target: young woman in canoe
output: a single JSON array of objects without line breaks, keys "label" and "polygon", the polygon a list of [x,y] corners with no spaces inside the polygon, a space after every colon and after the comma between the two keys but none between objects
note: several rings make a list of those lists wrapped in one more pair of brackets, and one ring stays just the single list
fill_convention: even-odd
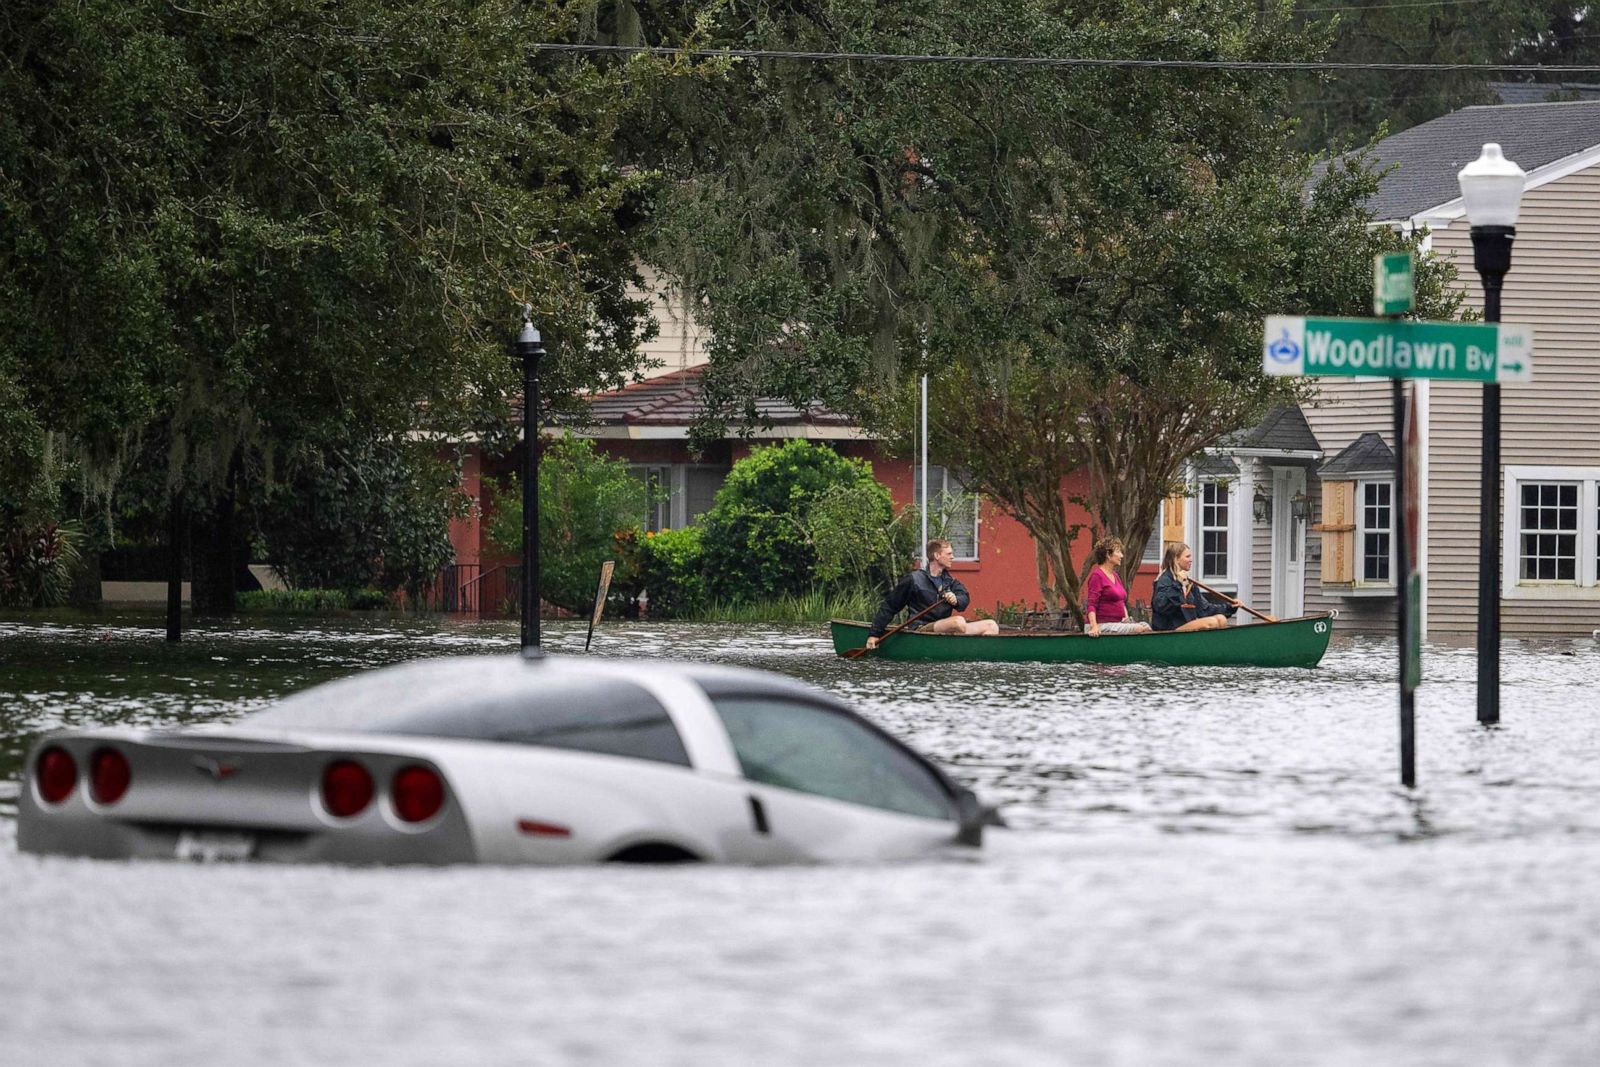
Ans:
[{"label": "young woman in canoe", "polygon": [[1091,567],[1085,585],[1084,602],[1087,634],[1092,637],[1108,635],[1142,634],[1151,632],[1151,625],[1128,621],[1126,608],[1127,594],[1117,569],[1124,558],[1124,547],[1119,538],[1105,537],[1096,542],[1091,551]]},{"label": "young woman in canoe", "polygon": [[1237,612],[1237,605],[1222,604],[1212,599],[1190,581],[1189,572],[1192,565],[1192,551],[1185,543],[1169,543],[1164,552],[1161,572],[1155,584],[1152,607],[1152,627],[1158,631],[1188,631],[1226,627],[1230,616]]}]

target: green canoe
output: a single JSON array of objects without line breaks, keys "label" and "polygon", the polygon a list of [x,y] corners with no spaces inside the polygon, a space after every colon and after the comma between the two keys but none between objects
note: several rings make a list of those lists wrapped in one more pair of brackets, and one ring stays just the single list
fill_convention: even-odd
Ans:
[{"label": "green canoe", "polygon": [[[1334,624],[1331,614],[1319,614],[1291,620],[1231,626],[1218,630],[1093,637],[1083,634],[1044,634],[1010,631],[994,637],[965,637],[906,630],[895,634],[866,657],[915,662],[1041,662],[1122,664],[1146,662],[1190,666],[1316,667],[1327,648]],[[830,622],[835,652],[840,655],[864,645],[869,631],[866,622],[835,619]]]}]

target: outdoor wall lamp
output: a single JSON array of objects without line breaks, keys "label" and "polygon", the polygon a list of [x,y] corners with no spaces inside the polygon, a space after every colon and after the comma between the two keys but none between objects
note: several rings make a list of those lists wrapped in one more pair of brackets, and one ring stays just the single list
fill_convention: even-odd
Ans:
[{"label": "outdoor wall lamp", "polygon": [[1290,500],[1292,517],[1298,521],[1306,521],[1310,516],[1310,501],[1304,490],[1294,494]]},{"label": "outdoor wall lamp", "polygon": [[1271,521],[1272,513],[1272,506],[1271,497],[1265,492],[1258,489],[1253,496],[1252,507],[1253,517],[1256,524],[1266,524]]},{"label": "outdoor wall lamp", "polygon": [[[1520,167],[1504,157],[1499,143],[1484,144],[1481,155],[1459,172],[1458,178],[1474,251],[1474,266],[1480,277],[1484,293],[1484,321],[1490,323],[1501,322],[1501,288],[1510,266],[1512,244],[1527,176]],[[1498,555],[1500,512],[1500,387],[1496,382],[1483,385],[1478,619],[1477,632],[1477,718],[1484,725],[1498,723],[1499,655],[1499,604],[1501,596],[1501,571]]]}]

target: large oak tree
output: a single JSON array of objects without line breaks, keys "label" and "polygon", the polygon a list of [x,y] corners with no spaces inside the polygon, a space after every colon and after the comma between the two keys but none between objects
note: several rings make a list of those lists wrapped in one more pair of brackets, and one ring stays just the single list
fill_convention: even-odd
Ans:
[{"label": "large oak tree", "polygon": [[[676,181],[659,206],[655,256],[680,278],[712,328],[712,406],[765,392],[850,410],[871,427],[905,436],[904,384],[922,370],[933,374],[936,461],[971,472],[969,484],[1026,525],[1038,545],[1041,588],[1047,599],[1076,605],[1081,561],[1060,489],[1063,474],[1084,465],[1094,526],[1139,546],[1184,460],[1251,421],[1285,391],[1259,372],[1262,315],[1300,310],[1359,313],[1370,281],[1370,252],[1397,239],[1370,231],[1360,205],[1374,179],[1359,166],[1336,166],[1314,181],[1311,159],[1293,150],[1285,77],[1259,71],[780,61],[737,63],[719,83],[685,83],[663,97],[661,126],[678,132],[662,159]],[[1327,47],[1326,33],[1296,24],[1285,12],[1195,1],[1153,4],[1114,0],[1069,7],[911,0],[865,5],[799,3],[718,6],[719,20],[697,30],[742,47],[894,53],[1252,60],[1315,58]],[[1441,312],[1439,270],[1423,270],[1425,306]]]},{"label": "large oak tree", "polygon": [[[231,549],[239,497],[294,480],[297,466],[334,463],[334,444],[397,442],[421,432],[449,437],[505,425],[521,379],[506,350],[522,302],[530,303],[552,351],[543,369],[546,393],[558,399],[619,380],[633,368],[646,318],[627,288],[636,273],[628,234],[644,175],[616,167],[613,142],[634,70],[534,52],[533,44],[572,35],[589,5],[517,0],[463,4],[434,0],[208,0],[182,5],[163,0],[12,0],[0,15],[0,315],[0,518],[19,523],[55,507],[63,472],[76,472],[90,499],[108,499],[118,484],[157,486],[165,499],[184,495],[206,529],[195,543]],[[225,608],[232,591],[225,559],[215,588]],[[159,477],[126,480],[132,466]]]}]

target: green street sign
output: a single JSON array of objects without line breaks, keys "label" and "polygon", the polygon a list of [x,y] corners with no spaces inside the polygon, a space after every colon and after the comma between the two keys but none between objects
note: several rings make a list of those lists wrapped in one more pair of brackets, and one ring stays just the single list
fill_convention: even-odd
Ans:
[{"label": "green street sign", "polygon": [[1532,380],[1533,330],[1525,325],[1281,316],[1267,317],[1262,361],[1266,374],[1281,376],[1340,376],[1443,379],[1492,383],[1526,383]]},{"label": "green street sign", "polygon": [[1401,314],[1412,310],[1414,297],[1413,259],[1410,253],[1376,254],[1374,261],[1373,313],[1380,316]]}]

